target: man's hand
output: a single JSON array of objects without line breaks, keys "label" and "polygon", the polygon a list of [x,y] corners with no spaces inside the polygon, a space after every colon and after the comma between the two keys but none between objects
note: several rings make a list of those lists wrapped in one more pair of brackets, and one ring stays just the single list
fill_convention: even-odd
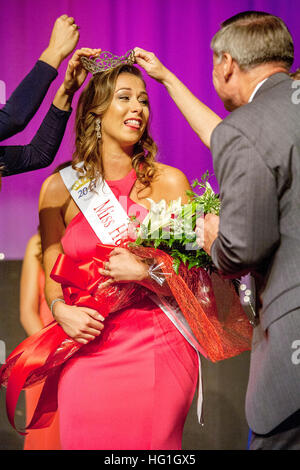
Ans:
[{"label": "man's hand", "polygon": [[219,229],[219,216],[212,214],[208,214],[203,217],[197,219],[196,224],[196,241],[200,248],[203,248],[210,256],[211,247],[215,239],[217,238]]},{"label": "man's hand", "polygon": [[146,51],[138,47],[134,48],[134,52],[137,64],[143,68],[147,73],[151,77],[160,82],[164,82],[167,78],[170,73],[168,69],[162,64],[154,54],[154,53]]},{"label": "man's hand", "polygon": [[46,62],[55,68],[58,68],[63,60],[73,51],[77,44],[79,39],[79,34],[78,27],[75,23],[74,18],[63,15],[55,21],[53,29],[51,35],[48,47],[41,55],[40,60]]}]

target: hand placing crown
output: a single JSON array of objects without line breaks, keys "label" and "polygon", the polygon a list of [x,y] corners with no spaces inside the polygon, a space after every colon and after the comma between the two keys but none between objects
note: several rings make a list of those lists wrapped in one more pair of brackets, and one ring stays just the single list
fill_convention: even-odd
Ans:
[{"label": "hand placing crown", "polygon": [[81,62],[84,68],[88,71],[94,75],[98,73],[112,69],[122,64],[132,65],[136,62],[135,57],[134,50],[128,50],[125,55],[121,56],[117,56],[108,51],[103,51],[97,59],[90,59],[86,57],[81,57]]}]

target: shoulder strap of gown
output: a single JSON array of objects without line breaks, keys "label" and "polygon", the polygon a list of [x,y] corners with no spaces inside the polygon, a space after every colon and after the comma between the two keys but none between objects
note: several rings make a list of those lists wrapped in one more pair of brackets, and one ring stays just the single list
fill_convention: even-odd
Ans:
[{"label": "shoulder strap of gown", "polygon": [[66,187],[70,193],[73,199],[102,243],[109,245],[120,245],[122,241],[127,234],[128,230],[129,217],[113,193],[106,181],[101,179],[94,183],[86,177],[81,175],[70,166],[60,170],[60,174]]}]

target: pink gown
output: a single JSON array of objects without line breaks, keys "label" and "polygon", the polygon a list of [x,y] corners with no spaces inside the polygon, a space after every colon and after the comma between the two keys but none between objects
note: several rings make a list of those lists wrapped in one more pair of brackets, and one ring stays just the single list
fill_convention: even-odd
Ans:
[{"label": "pink gown", "polygon": [[[146,450],[181,449],[183,426],[194,395],[198,376],[198,359],[195,351],[158,306],[149,299],[109,315],[104,322],[105,326],[100,336],[85,346],[81,350],[68,360],[61,373],[58,391],[58,403],[61,444],[63,449],[74,450]],[[62,241],[64,252],[78,262],[93,256],[99,240],[81,212],[69,223]],[[128,214],[134,202],[128,197],[136,179],[135,171],[131,170],[122,180],[106,181],[117,198],[122,195],[122,204],[126,199]],[[140,205],[140,214],[136,214],[141,221],[148,211]]]}]

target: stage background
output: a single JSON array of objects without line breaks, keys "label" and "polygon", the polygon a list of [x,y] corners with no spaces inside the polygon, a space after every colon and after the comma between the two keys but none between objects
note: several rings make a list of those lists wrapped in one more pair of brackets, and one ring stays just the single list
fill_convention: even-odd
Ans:
[{"label": "stage background", "polygon": [[[65,13],[74,17],[80,28],[80,39],[77,47],[99,47],[121,55],[136,46],[152,51],[202,100],[224,118],[226,113],[212,86],[212,54],[210,48],[210,40],[223,20],[243,10],[263,10],[282,17],[291,31],[295,44],[295,69],[300,63],[300,55],[298,47],[300,37],[299,20],[299,0],[71,0],[0,0],[0,107],[32,67],[48,43],[53,24],[56,18]],[[5,345],[7,355],[26,335],[19,323],[19,278],[22,259],[28,239],[36,230],[38,223],[38,196],[41,184],[58,164],[71,158],[74,147],[74,111],[54,164],[45,169],[4,179],[0,199],[0,252],[5,253],[6,261],[0,261],[0,345]],[[238,357],[215,365],[203,360],[205,404],[204,412],[205,426],[201,428],[197,423],[194,403],[186,424],[183,445],[185,449],[246,449],[248,430],[244,415],[244,401],[249,365],[249,354],[245,353]],[[190,128],[162,86],[146,77],[152,110],[152,133],[159,146],[159,161],[181,168],[191,181],[207,170],[213,171],[210,154]],[[46,113],[63,78],[67,64],[66,60],[60,68],[59,75],[52,85],[39,111],[23,132],[4,142],[8,145],[29,143]],[[9,427],[5,415],[3,400],[5,394],[1,393],[0,414],[0,449],[22,449],[22,439]],[[24,402],[22,396],[17,412],[19,424],[24,422]],[[79,92],[72,105],[75,111]],[[216,180],[212,179],[212,185],[217,190]]]},{"label": "stage background", "polygon": [[[136,46],[152,51],[201,99],[222,117],[227,115],[213,88],[211,77],[212,71],[212,54],[210,48],[210,40],[223,20],[243,10],[262,10],[281,16],[291,31],[295,44],[295,65],[300,65],[300,53],[297,46],[300,42],[299,15],[299,0],[102,0],[0,0],[0,80],[2,103],[5,83],[6,99],[30,70],[48,43],[53,24],[57,17],[65,13],[74,17],[80,28],[80,39],[77,47],[99,47],[121,55]],[[38,194],[43,181],[59,163],[71,159],[74,148],[74,112],[54,163],[46,169],[3,179],[3,186],[0,195],[0,252],[5,254],[6,259],[22,259],[27,241],[38,227]],[[147,78],[153,116],[152,121],[152,133],[159,146],[159,160],[179,168],[186,173],[190,181],[199,176],[208,169],[212,172],[211,155],[192,130],[169,97],[163,86],[151,79]],[[7,140],[7,144],[28,144],[38,128],[52,101],[56,91],[63,79],[67,61],[59,69],[59,75],[53,83],[39,111],[22,133]],[[216,181],[212,179],[213,188],[217,188]],[[73,104],[74,111],[79,92]]]}]

